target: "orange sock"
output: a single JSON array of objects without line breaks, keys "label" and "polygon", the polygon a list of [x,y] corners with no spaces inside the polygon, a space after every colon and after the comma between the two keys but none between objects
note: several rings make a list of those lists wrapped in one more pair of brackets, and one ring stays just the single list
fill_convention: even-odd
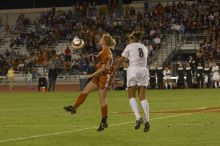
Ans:
[{"label": "orange sock", "polygon": [[108,108],[107,104],[101,107],[102,118],[107,117],[108,112]]},{"label": "orange sock", "polygon": [[87,94],[85,94],[81,93],[78,97],[73,107],[76,109],[84,102],[87,96]]}]

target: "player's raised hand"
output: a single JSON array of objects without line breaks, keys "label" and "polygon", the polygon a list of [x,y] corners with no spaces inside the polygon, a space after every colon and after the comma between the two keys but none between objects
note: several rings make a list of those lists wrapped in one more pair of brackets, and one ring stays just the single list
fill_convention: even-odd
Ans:
[{"label": "player's raised hand", "polygon": [[95,75],[91,74],[89,74],[84,77],[88,79],[93,77]]}]

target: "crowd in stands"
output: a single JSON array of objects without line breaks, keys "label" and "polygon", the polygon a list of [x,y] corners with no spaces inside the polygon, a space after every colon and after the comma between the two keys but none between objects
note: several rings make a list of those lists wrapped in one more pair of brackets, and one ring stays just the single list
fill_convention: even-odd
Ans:
[{"label": "crowd in stands", "polygon": [[[17,23],[12,27],[6,26],[5,31],[12,36],[10,48],[3,53],[0,57],[0,73],[5,74],[4,68],[9,68],[9,65],[14,66],[15,70],[22,71],[26,71],[28,67],[32,67],[38,65],[44,66],[46,72],[51,64],[55,64],[60,69],[60,73],[69,74],[85,73],[93,69],[96,62],[96,57],[97,53],[100,48],[97,44],[97,42],[103,33],[107,32],[114,36],[117,42],[113,53],[116,59],[122,52],[127,42],[127,35],[134,30],[142,30],[144,33],[143,42],[148,48],[150,57],[154,55],[161,47],[163,41],[167,41],[163,34],[185,34],[208,33],[209,37],[204,39],[196,55],[196,59],[207,62],[211,61],[219,60],[220,45],[219,32],[220,27],[219,22],[220,18],[219,14],[220,8],[220,2],[216,0],[194,0],[192,4],[187,1],[181,1],[166,5],[152,2],[144,4],[144,9],[143,11],[136,9],[131,5],[124,5],[122,0],[110,0],[106,3],[101,3],[97,4],[96,1],[91,1],[90,3],[78,1],[73,7],[74,8],[67,11],[59,10],[53,7],[50,11],[44,12],[32,22],[22,14],[17,20]],[[82,50],[78,51],[71,50],[67,44],[65,51],[56,50],[53,48],[54,44],[61,42],[66,42],[70,43],[75,35],[81,38],[85,41],[85,45]],[[24,55],[15,50],[24,44],[25,44],[26,48],[29,53]]]}]

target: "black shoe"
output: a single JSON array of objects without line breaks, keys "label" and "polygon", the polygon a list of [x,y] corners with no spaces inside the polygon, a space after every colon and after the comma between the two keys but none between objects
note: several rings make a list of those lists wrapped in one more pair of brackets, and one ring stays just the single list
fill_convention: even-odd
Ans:
[{"label": "black shoe", "polygon": [[150,130],[150,126],[149,122],[147,122],[145,123],[144,132],[148,132]]},{"label": "black shoe", "polygon": [[143,125],[143,121],[144,122],[142,118],[139,118],[136,122],[135,129],[139,129],[142,123]]},{"label": "black shoe", "polygon": [[100,123],[99,127],[98,127],[97,131],[101,132],[102,131],[109,126],[108,125],[107,123]]},{"label": "black shoe", "polygon": [[76,111],[73,106],[64,106],[64,110],[67,110],[65,111],[72,113],[70,114],[75,114],[76,112]]}]

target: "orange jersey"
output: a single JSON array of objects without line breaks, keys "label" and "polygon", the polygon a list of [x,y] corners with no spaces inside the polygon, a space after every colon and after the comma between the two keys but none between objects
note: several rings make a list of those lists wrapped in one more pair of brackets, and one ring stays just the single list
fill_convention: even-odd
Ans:
[{"label": "orange jersey", "polygon": [[112,72],[113,68],[113,60],[111,50],[109,48],[105,48],[99,53],[98,58],[98,64],[96,66],[97,71],[100,67],[101,69],[101,67],[104,63],[107,67],[103,74],[110,74]]}]

